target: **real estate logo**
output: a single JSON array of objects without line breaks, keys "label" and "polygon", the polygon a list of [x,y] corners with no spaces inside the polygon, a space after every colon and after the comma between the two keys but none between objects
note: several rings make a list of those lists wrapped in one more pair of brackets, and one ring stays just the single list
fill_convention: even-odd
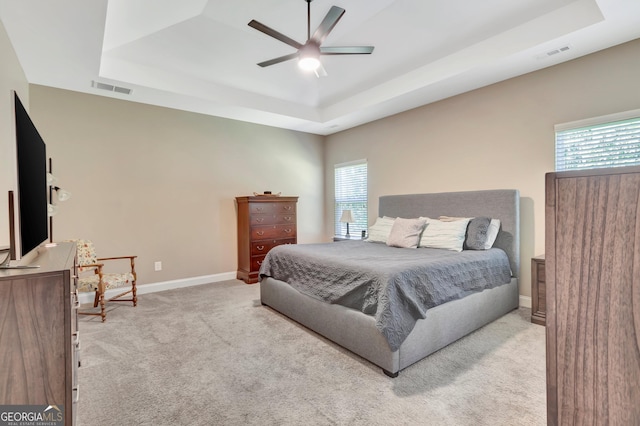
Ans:
[{"label": "real estate logo", "polygon": [[0,405],[0,426],[64,426],[64,406],[60,405]]}]

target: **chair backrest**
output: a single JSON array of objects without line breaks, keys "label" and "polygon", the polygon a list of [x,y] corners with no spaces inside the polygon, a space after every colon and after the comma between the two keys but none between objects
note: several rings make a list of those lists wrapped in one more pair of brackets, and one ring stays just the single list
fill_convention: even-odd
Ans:
[{"label": "chair backrest", "polygon": [[97,258],[95,250],[93,243],[89,240],[78,239],[73,241],[77,244],[77,250],[78,266],[82,267],[84,265],[94,264],[97,263],[96,257]]}]

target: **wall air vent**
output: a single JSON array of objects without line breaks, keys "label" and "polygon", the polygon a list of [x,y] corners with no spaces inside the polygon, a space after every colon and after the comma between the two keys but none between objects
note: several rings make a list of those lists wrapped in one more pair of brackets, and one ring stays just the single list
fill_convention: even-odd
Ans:
[{"label": "wall air vent", "polygon": [[548,58],[553,57],[561,53],[565,53],[571,49],[571,45],[566,45],[561,47],[560,47],[547,51],[547,52],[536,55],[536,59],[544,59]]},{"label": "wall air vent", "polygon": [[92,81],[92,87],[103,90],[120,93],[128,95],[131,94],[132,90],[133,89],[113,85],[94,81]]}]

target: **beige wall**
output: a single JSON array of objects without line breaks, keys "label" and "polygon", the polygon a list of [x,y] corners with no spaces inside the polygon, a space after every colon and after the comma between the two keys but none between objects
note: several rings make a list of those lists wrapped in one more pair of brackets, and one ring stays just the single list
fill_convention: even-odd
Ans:
[{"label": "beige wall", "polygon": [[544,253],[544,174],[554,170],[554,124],[640,108],[640,39],[626,44],[422,107],[330,136],[326,143],[325,183],[327,190],[325,209],[326,233],[332,233],[333,202],[333,164],[364,158],[368,159],[370,224],[377,215],[377,199],[380,195],[505,188],[519,189],[521,196],[521,262],[522,266],[521,295],[530,296],[530,257]]},{"label": "beige wall", "polygon": [[[299,196],[299,242],[325,241],[333,234],[333,164],[364,158],[369,162],[370,219],[377,215],[377,196],[388,194],[503,188],[515,188],[521,191],[522,271],[521,294],[530,296],[530,257],[544,252],[544,173],[554,170],[554,124],[640,108],[640,39],[629,43],[342,132],[325,138],[291,131],[38,86],[28,87],[4,31],[0,31],[0,87],[9,99],[8,90],[16,88],[25,102],[31,104],[30,112],[46,142],[60,185],[74,193],[72,200],[62,205],[54,223],[54,239],[85,237],[95,240],[102,254],[138,253],[141,282],[146,283],[228,272],[236,270],[235,211],[233,197],[266,190]],[[4,132],[0,147],[2,187],[15,187],[15,170],[8,171],[5,152],[14,149],[12,104],[0,103],[0,123]],[[6,200],[0,199],[0,218],[6,218]],[[162,260],[164,271],[153,272],[153,261]]]},{"label": "beige wall", "polygon": [[[159,282],[235,271],[237,266],[235,197],[270,190],[300,197],[298,206],[299,242],[314,242],[322,240],[324,191],[323,184],[323,137],[109,98],[31,85],[31,115],[47,144],[59,186],[72,192],[72,199],[59,205],[59,212],[54,221],[54,239],[85,238],[92,239],[101,255],[137,254],[140,283]],[[162,261],[163,270],[157,273],[153,267],[155,261]]]},{"label": "beige wall", "polygon": [[14,90],[18,94],[25,107],[29,108],[29,88],[26,77],[11,44],[2,22],[0,21],[0,154],[0,247],[9,246],[8,190],[16,191],[17,187],[16,174],[16,161],[14,102]]}]

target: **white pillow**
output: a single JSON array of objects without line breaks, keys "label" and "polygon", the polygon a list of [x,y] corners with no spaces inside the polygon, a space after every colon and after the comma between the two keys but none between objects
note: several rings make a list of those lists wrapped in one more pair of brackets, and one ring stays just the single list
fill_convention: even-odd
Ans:
[{"label": "white pillow", "polygon": [[496,219],[491,219],[487,232],[487,239],[484,246],[484,249],[491,249],[496,239],[499,232],[500,226],[500,220]]},{"label": "white pillow", "polygon": [[368,232],[368,238],[364,241],[371,242],[386,243],[390,233],[395,220],[394,218],[386,217],[378,217],[373,225],[369,227]]},{"label": "white pillow", "polygon": [[396,218],[386,243],[389,246],[405,248],[417,248],[420,236],[421,233],[425,225],[426,221],[425,219],[412,219]]},{"label": "white pillow", "polygon": [[470,218],[465,218],[448,222],[427,218],[420,218],[428,221],[420,239],[419,247],[439,248],[461,252],[465,239],[467,226],[469,222]]}]

